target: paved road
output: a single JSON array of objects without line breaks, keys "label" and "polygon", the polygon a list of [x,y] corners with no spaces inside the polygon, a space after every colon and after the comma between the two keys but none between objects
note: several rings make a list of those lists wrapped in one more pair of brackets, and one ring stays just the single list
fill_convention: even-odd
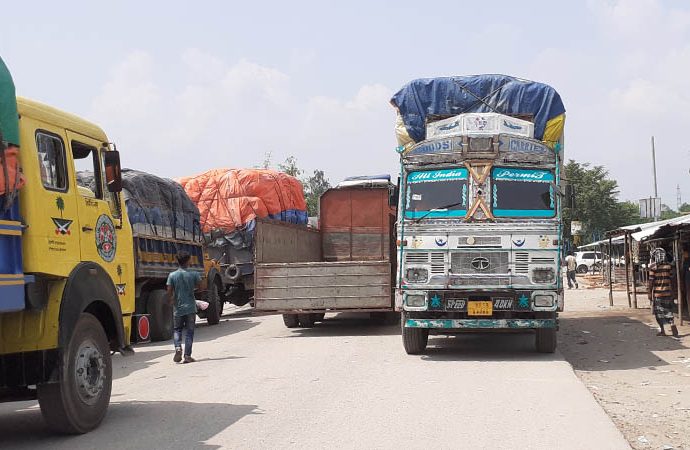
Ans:
[{"label": "paved road", "polygon": [[116,378],[110,410],[101,428],[85,436],[53,437],[44,429],[36,403],[29,402],[0,405],[0,448],[101,449],[329,448],[568,449],[624,449],[630,447],[560,355],[534,354],[532,335],[469,335],[458,337],[432,337],[427,356],[405,356],[397,327],[380,327],[360,318],[339,316],[311,330],[287,330],[278,316],[256,318],[243,311],[225,317],[218,327],[199,326],[194,354],[200,361],[189,365],[174,365],[169,345],[151,345],[140,348],[134,357],[114,359]]}]

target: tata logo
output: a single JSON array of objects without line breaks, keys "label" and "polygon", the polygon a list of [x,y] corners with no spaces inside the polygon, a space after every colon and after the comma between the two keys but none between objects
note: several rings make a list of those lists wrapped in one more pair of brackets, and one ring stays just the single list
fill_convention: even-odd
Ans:
[{"label": "tata logo", "polygon": [[436,245],[440,247],[442,247],[446,246],[447,242],[448,242],[447,239],[445,239],[441,237],[437,237],[435,240]]},{"label": "tata logo", "polygon": [[517,239],[512,241],[515,246],[518,247],[522,247],[525,243],[526,240],[524,239]]},{"label": "tata logo", "polygon": [[487,270],[490,266],[490,262],[488,258],[484,257],[476,257],[471,260],[471,265],[475,270],[482,271]]}]

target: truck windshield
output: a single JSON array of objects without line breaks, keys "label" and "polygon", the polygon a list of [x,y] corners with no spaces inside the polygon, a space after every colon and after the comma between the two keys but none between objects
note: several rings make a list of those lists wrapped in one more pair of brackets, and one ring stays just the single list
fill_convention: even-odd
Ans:
[{"label": "truck windshield", "polygon": [[468,193],[468,171],[464,168],[409,172],[407,179],[406,205],[405,218],[412,218],[428,217],[432,218],[445,217],[464,217],[467,211]]},{"label": "truck windshield", "polygon": [[493,213],[495,217],[555,217],[554,175],[549,171],[544,170],[501,168],[493,168],[492,173],[492,199]]}]

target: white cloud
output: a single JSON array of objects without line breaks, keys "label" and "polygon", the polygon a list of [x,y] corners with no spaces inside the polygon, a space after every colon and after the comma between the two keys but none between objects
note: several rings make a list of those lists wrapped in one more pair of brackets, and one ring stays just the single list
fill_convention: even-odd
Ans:
[{"label": "white cloud", "polygon": [[[217,57],[192,48],[180,55],[181,63],[175,66],[183,72],[176,78],[166,78],[165,66],[155,63],[152,57],[142,52],[134,52],[114,69],[111,77],[94,103],[95,115],[119,143],[125,165],[170,177],[188,175],[218,167],[250,167],[261,162],[265,153],[270,151],[276,164],[292,154],[296,157],[301,167],[309,173],[315,169],[322,169],[335,181],[352,174],[396,171],[397,158],[394,149],[393,125],[394,113],[388,103],[392,90],[380,84],[364,85],[348,99],[326,96],[299,96],[293,90],[290,76],[281,70],[244,59],[231,64]],[[133,107],[140,110],[136,117],[130,116],[128,112]]]}]

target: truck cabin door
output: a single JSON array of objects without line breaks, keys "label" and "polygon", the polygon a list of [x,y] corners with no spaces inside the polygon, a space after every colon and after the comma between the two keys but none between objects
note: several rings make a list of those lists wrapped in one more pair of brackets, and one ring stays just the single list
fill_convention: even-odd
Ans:
[{"label": "truck cabin door", "polygon": [[81,256],[82,261],[89,261],[97,263],[110,273],[113,280],[117,280],[117,272],[122,272],[122,266],[118,271],[117,267],[118,232],[121,227],[119,207],[116,202],[116,197],[108,191],[105,184],[101,143],[94,139],[68,131],[67,135],[75,166],[77,190],[77,200],[79,219],[79,225]]}]

